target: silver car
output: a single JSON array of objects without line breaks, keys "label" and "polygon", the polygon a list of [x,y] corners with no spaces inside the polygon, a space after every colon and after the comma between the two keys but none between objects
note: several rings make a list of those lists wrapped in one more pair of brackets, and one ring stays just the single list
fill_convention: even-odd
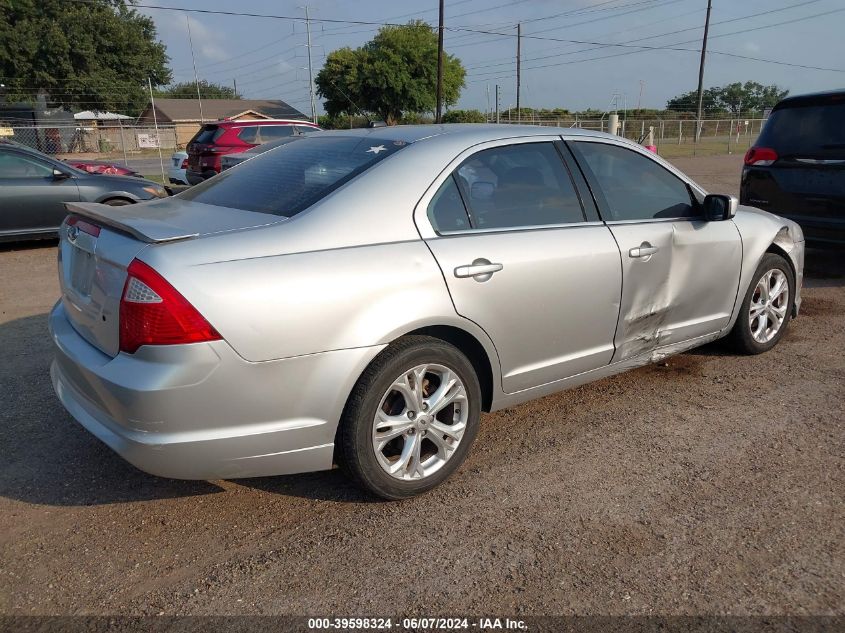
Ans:
[{"label": "silver car", "polygon": [[59,266],[62,296],[48,319],[56,353],[50,372],[57,395],[74,418],[123,457],[145,471],[168,478],[207,479],[268,476],[344,466],[368,491],[393,500],[436,487],[462,464],[478,431],[481,412],[500,409],[650,363],[726,336],[739,352],[754,354],[772,349],[799,310],[804,252],[803,234],[794,222],[737,204],[734,197],[709,194],[661,158],[622,138],[587,131],[537,127],[460,125],[380,128],[321,133],[278,148],[172,198],[121,209],[74,202],[60,235]]}]

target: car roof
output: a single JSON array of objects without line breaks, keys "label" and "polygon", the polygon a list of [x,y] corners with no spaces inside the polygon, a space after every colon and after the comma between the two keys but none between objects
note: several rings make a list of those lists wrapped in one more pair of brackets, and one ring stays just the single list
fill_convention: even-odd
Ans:
[{"label": "car roof", "polygon": [[579,128],[568,128],[534,125],[506,124],[468,124],[401,125],[369,128],[359,128],[347,130],[325,130],[318,136],[323,137],[335,135],[369,137],[380,140],[413,143],[430,139],[457,141],[465,141],[472,144],[481,142],[518,137],[555,135],[602,137],[619,140],[625,140],[621,137],[593,130],[583,130]]},{"label": "car roof", "polygon": [[310,121],[291,119],[265,119],[243,120],[228,120],[225,119],[206,123],[204,125],[212,125],[232,127],[241,126],[268,125],[303,125],[313,127],[319,127]]},{"label": "car roof", "polygon": [[776,104],[772,111],[784,108],[814,105],[837,104],[845,103],[845,89],[837,90],[827,91],[790,96],[785,98]]}]

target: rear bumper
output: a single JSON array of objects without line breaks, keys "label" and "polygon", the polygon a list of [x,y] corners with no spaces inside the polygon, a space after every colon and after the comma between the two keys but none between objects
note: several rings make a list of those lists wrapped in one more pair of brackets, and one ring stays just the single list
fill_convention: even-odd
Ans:
[{"label": "rear bumper", "polygon": [[171,168],[168,172],[168,178],[171,184],[190,184],[187,179],[186,170],[184,169]]},{"label": "rear bumper", "polygon": [[841,247],[845,246],[845,218],[840,220],[820,218],[793,213],[774,211],[775,214],[794,221],[801,226],[806,241],[813,246],[832,246]]},{"label": "rear bumper", "polygon": [[218,174],[217,172],[212,170],[207,170],[203,172],[199,172],[188,170],[187,169],[185,173],[188,184],[193,185],[199,184],[204,181]]},{"label": "rear bumper", "polygon": [[69,413],[86,429],[135,466],[153,475],[181,479],[221,479],[297,473],[331,468],[336,427],[352,385],[381,346],[321,353],[282,360],[253,363],[243,360],[224,341],[176,346],[147,346],[132,355],[122,353],[113,358],[101,353],[75,332],[59,302],[49,316],[49,326],[56,354],[50,370],[55,392]]}]

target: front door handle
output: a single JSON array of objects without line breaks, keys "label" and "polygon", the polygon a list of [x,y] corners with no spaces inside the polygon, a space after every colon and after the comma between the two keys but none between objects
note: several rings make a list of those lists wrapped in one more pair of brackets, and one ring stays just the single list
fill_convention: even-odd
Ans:
[{"label": "front door handle", "polygon": [[481,282],[489,280],[494,273],[502,270],[504,266],[500,263],[491,263],[488,259],[480,258],[473,261],[472,264],[459,266],[454,269],[454,273],[455,277],[462,278],[472,277],[477,281]]},{"label": "front door handle", "polygon": [[652,246],[649,242],[644,242],[638,247],[629,249],[629,256],[632,258],[645,258],[650,256],[658,252],[660,248]]}]

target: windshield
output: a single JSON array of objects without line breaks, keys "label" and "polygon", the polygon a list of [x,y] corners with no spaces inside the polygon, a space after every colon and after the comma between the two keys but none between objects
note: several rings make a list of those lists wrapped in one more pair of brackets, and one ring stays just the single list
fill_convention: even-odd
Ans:
[{"label": "windshield", "polygon": [[357,136],[312,135],[268,151],[242,164],[236,169],[229,170],[182,193],[177,197],[207,204],[289,217],[299,213],[372,166],[407,145],[402,141],[389,141]]},{"label": "windshield", "polygon": [[822,157],[835,155],[840,156],[845,152],[845,104],[833,104],[783,108],[774,111],[766,123],[756,145],[773,148],[780,156],[789,156],[793,155]]}]

